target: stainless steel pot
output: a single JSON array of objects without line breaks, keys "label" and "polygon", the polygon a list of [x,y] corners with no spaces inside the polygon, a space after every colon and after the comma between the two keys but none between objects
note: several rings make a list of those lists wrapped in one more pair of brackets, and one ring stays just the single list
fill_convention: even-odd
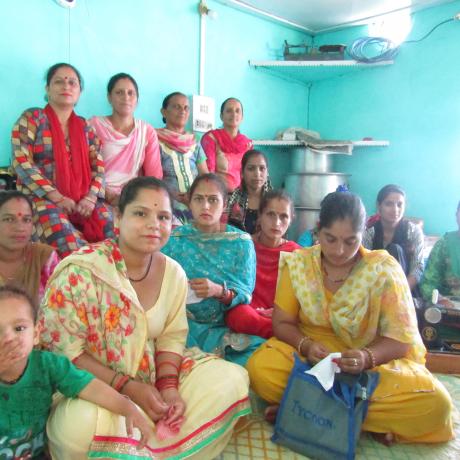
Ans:
[{"label": "stainless steel pot", "polygon": [[347,184],[348,174],[336,173],[304,173],[300,174],[290,174],[286,176],[285,187],[288,192],[293,198],[294,206],[313,208],[319,208],[322,200],[327,194],[336,190],[339,185]]},{"label": "stainless steel pot", "polygon": [[329,172],[331,168],[331,155],[323,153],[318,153],[314,152],[307,147],[298,148],[292,149],[291,156],[291,167],[293,173],[318,172]]},{"label": "stainless steel pot", "polygon": [[307,230],[310,230],[316,227],[319,216],[319,208],[295,207],[295,219],[291,225],[288,232],[288,238],[297,241],[301,234]]}]

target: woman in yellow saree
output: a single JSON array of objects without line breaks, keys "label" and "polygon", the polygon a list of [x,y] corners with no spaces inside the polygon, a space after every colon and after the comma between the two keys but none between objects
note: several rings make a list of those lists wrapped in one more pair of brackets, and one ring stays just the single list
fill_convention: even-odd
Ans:
[{"label": "woman in yellow saree", "polygon": [[[274,337],[261,346],[247,362],[252,387],[262,398],[274,405],[279,404],[293,364],[294,351],[314,365],[331,352],[341,352],[342,356],[338,363],[342,371],[357,374],[371,368],[380,374],[379,384],[371,398],[367,417],[362,426],[363,430],[371,432],[382,442],[443,442],[453,438],[451,414],[452,404],[449,394],[443,386],[425,367],[425,350],[418,332],[415,311],[406,277],[397,261],[385,251],[369,251],[360,246],[365,223],[365,210],[359,197],[350,193],[336,192],[325,197],[321,206],[319,229],[319,245],[283,254],[280,260],[280,275],[276,293],[273,320]],[[267,412],[268,417],[275,413],[277,406],[271,406]]]},{"label": "woman in yellow saree", "polygon": [[55,407],[47,426],[51,454],[54,460],[77,460],[89,458],[145,459],[213,458],[223,450],[239,417],[249,412],[247,372],[243,368],[197,350],[183,350],[188,330],[185,309],[187,278],[179,264],[159,252],[170,236],[172,215],[171,199],[164,183],[152,177],[142,177],[131,180],[123,189],[119,203],[119,238],[85,247],[65,259],[58,267],[50,281],[40,312],[41,341],[48,349],[67,356],[79,367],[88,370],[136,403],[156,427],[156,433],[143,449],[138,449],[138,442],[129,439],[123,426],[123,418],[85,401],[62,399]]}]

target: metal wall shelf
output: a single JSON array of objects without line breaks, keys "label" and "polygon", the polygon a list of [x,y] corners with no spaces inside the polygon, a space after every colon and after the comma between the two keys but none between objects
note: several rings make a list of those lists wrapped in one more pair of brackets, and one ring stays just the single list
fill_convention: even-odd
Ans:
[{"label": "metal wall shelf", "polygon": [[352,60],[318,61],[281,61],[259,60],[248,60],[250,66],[256,69],[261,69],[282,78],[299,82],[303,84],[308,85],[314,82],[341,76],[357,71],[391,65],[394,61],[390,60],[372,63],[365,63]]},{"label": "metal wall shelf", "polygon": [[[282,147],[299,147],[305,146],[305,142],[296,140],[295,141],[283,140],[253,140],[254,146],[259,146]],[[385,147],[390,145],[390,142],[386,140],[370,140],[368,141],[362,140],[358,141],[352,141],[354,148],[365,147]]]}]

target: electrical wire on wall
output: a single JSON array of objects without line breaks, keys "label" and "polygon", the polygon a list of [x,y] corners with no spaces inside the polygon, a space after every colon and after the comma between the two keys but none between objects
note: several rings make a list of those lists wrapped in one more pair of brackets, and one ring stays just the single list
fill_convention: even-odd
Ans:
[{"label": "electrical wire on wall", "polygon": [[[399,51],[399,47],[394,44],[391,40],[383,37],[363,37],[355,40],[347,51],[350,57],[360,62],[370,63],[391,60],[396,56]],[[372,47],[373,55],[370,56],[366,54],[369,47]],[[375,48],[376,46],[380,48],[375,56]]]},{"label": "electrical wire on wall", "polygon": [[[445,24],[456,20],[460,20],[460,13],[451,18],[443,21],[434,26],[429,32],[419,39],[413,40],[408,40],[403,42],[398,46],[389,39],[382,37],[362,37],[355,40],[347,51],[348,55],[353,59],[360,62],[370,63],[391,60],[397,55],[402,45],[412,43],[418,43],[424,40],[428,37],[439,27]],[[376,50],[376,48],[381,48]]]}]

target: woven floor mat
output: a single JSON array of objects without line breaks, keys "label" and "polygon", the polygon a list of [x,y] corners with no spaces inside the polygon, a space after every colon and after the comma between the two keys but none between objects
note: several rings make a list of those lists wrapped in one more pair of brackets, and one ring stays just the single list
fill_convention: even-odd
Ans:
[{"label": "woven floor mat", "polygon": [[[443,382],[454,400],[457,410],[455,414],[455,431],[458,438],[448,443],[435,445],[425,444],[396,444],[391,447],[387,447],[375,441],[370,435],[363,433],[358,444],[356,460],[423,460],[427,459],[434,460],[460,459],[460,378],[452,375],[438,375],[437,377]],[[272,426],[263,420],[263,412],[265,405],[263,401],[252,393],[251,399],[253,413],[238,423],[233,436],[223,453],[217,458],[221,460],[243,460],[250,459],[297,460],[309,458],[291,451],[270,441],[273,430]]]}]

